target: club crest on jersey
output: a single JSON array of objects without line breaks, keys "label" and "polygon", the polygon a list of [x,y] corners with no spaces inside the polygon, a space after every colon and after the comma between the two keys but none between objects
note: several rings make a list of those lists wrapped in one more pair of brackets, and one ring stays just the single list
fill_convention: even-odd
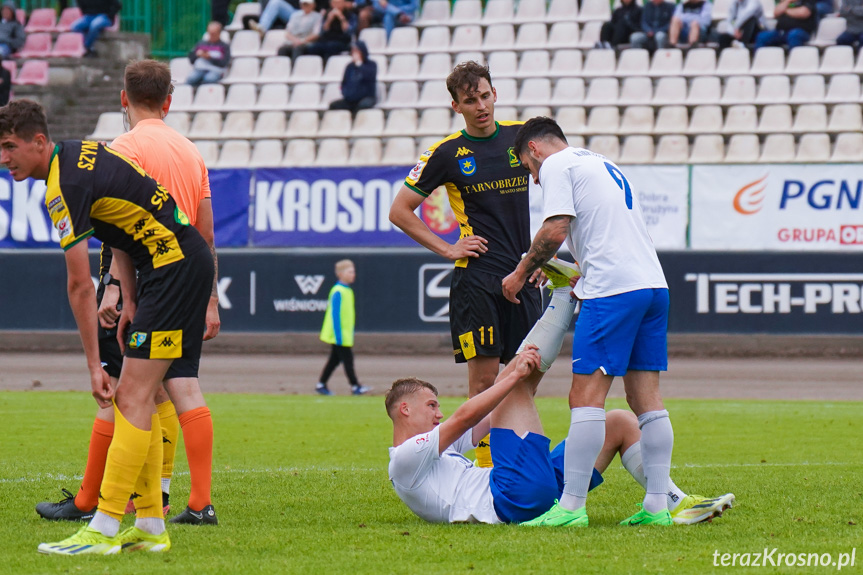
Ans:
[{"label": "club crest on jersey", "polygon": [[507,153],[510,167],[513,168],[521,166],[521,162],[517,155],[515,154],[514,147],[507,148]]},{"label": "club crest on jersey", "polygon": [[129,344],[130,348],[134,349],[138,348],[144,344],[147,338],[147,332],[134,332],[130,337]]},{"label": "club crest on jersey", "polygon": [[473,156],[469,156],[459,160],[459,167],[462,174],[466,176],[473,176],[476,172],[476,163]]}]

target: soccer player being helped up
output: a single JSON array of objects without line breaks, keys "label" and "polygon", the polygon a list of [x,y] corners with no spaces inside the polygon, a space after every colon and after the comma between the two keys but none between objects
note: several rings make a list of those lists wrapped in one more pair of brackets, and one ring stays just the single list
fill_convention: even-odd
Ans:
[{"label": "soccer player being helped up", "polygon": [[[659,488],[651,467],[642,462],[641,419],[627,411],[591,408],[592,421],[598,422],[599,432],[583,436],[572,428],[568,438],[549,453],[550,441],[545,435],[533,399],[538,378],[530,376],[537,368],[544,372],[556,357],[575,310],[576,299],[556,284],[551,303],[525,339],[517,357],[499,376],[492,387],[468,400],[443,423],[435,388],[429,383],[411,378],[396,381],[386,396],[386,408],[394,426],[393,446],[390,450],[389,476],[399,497],[420,517],[435,522],[523,523],[529,525],[589,525],[583,502],[579,510],[561,513],[558,501],[572,478],[568,468],[572,451],[586,451],[591,463],[584,482],[584,495],[602,482],[601,474],[618,452],[623,465],[642,487],[657,489],[666,521],[625,520],[626,524],[693,524],[719,515],[734,502],[733,493],[710,499],[685,493],[668,478],[668,465]],[[490,430],[494,469],[479,469],[461,454],[472,448]],[[562,238],[544,259],[528,271],[533,272],[556,253]],[[522,286],[508,287],[504,280],[504,294],[512,299]],[[549,515],[562,516],[564,521],[549,521]]]}]

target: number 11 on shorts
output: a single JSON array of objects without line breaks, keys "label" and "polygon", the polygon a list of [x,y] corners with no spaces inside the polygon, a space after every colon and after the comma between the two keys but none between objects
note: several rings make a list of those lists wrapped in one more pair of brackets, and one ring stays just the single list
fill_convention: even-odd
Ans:
[{"label": "number 11 on shorts", "polygon": [[[485,334],[486,328],[482,325],[478,330],[480,337],[480,345],[485,345]],[[493,326],[488,326],[489,345],[494,345],[494,339]]]}]

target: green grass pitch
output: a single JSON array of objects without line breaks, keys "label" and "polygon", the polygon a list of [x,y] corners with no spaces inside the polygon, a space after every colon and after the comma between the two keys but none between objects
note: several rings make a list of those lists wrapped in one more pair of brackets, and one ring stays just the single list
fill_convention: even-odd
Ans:
[{"label": "green grass pitch", "polygon": [[[606,474],[606,482],[589,497],[590,528],[578,530],[528,529],[515,526],[433,525],[420,521],[397,499],[386,476],[391,429],[380,397],[327,397],[240,395],[209,395],[215,426],[213,497],[221,524],[216,528],[169,526],[174,547],[169,554],[126,554],[110,557],[50,557],[37,554],[38,543],[59,540],[73,533],[78,524],[43,522],[32,509],[38,501],[58,499],[62,486],[75,492],[82,474],[95,404],[85,393],[2,392],[0,398],[3,432],[0,444],[0,501],[1,573],[87,573],[110,574],[179,573],[617,573],[714,572],[714,553],[757,553],[776,548],[776,553],[832,554],[849,553],[863,541],[863,463],[860,458],[860,403],[668,400],[675,432],[673,479],[686,491],[708,495],[734,491],[738,504],[723,517],[708,524],[667,528],[625,528],[616,523],[633,512],[643,493],[615,459]],[[566,399],[539,400],[547,434],[557,442],[569,426]],[[184,452],[180,447],[171,498],[176,513],[184,505],[189,487]],[[755,572],[835,572],[836,567],[769,566]],[[443,398],[443,411],[450,414],[461,399]],[[855,563],[842,571],[861,572],[862,544]],[[622,407],[618,399],[608,407]]]}]

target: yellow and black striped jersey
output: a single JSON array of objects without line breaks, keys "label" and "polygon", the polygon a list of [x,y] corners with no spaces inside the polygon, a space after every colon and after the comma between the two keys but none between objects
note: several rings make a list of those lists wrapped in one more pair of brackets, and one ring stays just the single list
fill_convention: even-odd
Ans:
[{"label": "yellow and black striped jersey", "polygon": [[66,141],[57,144],[51,159],[45,201],[50,216],[59,234],[61,247],[65,250],[92,235],[109,246],[117,248],[129,254],[138,272],[146,272],[183,259],[186,251],[204,243],[197,231],[190,228],[188,218],[180,211],[167,191],[135,164],[120,154],[96,142],[86,141]]},{"label": "yellow and black striped jersey", "polygon": [[451,135],[437,143],[424,153],[405,181],[406,186],[426,198],[441,184],[446,188],[452,209],[460,227],[460,237],[477,234],[488,241],[488,251],[477,258],[464,258],[456,262],[456,267],[468,267],[503,276],[511,272],[519,262],[521,255],[528,250],[531,241],[529,216],[528,173],[522,166],[513,149],[514,138],[523,122],[499,122],[494,134],[485,138],[475,138],[462,131]]}]

